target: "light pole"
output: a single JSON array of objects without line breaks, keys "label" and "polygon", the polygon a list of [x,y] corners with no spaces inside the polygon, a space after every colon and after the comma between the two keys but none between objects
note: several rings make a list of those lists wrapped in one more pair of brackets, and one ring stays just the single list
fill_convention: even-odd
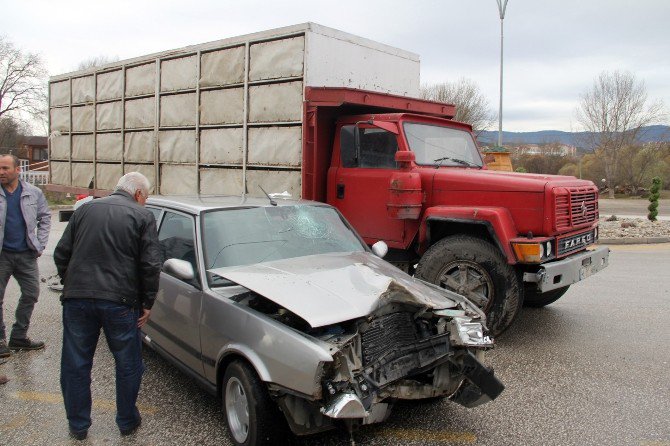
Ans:
[{"label": "light pole", "polygon": [[503,93],[503,23],[507,4],[509,0],[496,0],[498,5],[500,20],[500,89],[499,112],[499,122],[498,145],[500,147],[502,147],[502,115]]}]

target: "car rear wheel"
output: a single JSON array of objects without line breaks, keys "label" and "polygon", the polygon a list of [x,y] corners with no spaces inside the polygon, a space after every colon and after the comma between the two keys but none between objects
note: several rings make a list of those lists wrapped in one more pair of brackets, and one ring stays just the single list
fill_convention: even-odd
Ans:
[{"label": "car rear wheel", "polygon": [[227,425],[231,439],[236,446],[251,446],[271,444],[275,444],[282,432],[281,423],[283,416],[269,396],[265,387],[256,374],[249,366],[241,361],[234,361],[227,367],[222,384],[222,402],[226,417]]},{"label": "car rear wheel", "polygon": [[543,293],[538,292],[534,284],[526,285],[524,297],[524,306],[539,308],[550,304],[554,302],[564,295],[568,290],[570,285]]},{"label": "car rear wheel", "polygon": [[487,316],[487,326],[494,335],[498,335],[511,325],[521,308],[523,301],[522,289],[514,268],[508,264],[498,249],[486,241],[472,236],[457,235],[446,237],[433,245],[420,260],[415,275],[422,279],[465,296],[483,310]]}]

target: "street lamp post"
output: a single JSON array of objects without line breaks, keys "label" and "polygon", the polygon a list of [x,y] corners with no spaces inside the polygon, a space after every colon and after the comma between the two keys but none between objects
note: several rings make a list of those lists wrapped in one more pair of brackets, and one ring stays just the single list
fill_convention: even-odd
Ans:
[{"label": "street lamp post", "polygon": [[499,121],[498,144],[499,147],[502,147],[502,116],[503,94],[503,23],[507,4],[509,0],[496,0],[498,5],[500,20],[500,88],[499,111]]}]

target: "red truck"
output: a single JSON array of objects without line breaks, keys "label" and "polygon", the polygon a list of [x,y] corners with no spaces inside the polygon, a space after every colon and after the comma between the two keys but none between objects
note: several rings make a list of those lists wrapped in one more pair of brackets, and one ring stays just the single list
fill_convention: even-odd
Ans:
[{"label": "red truck", "polygon": [[381,239],[390,247],[385,259],[415,276],[467,296],[486,311],[490,331],[497,335],[510,325],[523,305],[539,307],[555,302],[573,284],[608,266],[609,249],[595,246],[598,236],[598,190],[593,183],[572,177],[487,171],[470,126],[453,120],[455,106],[408,97],[418,89],[418,57],[311,23],[249,36],[166,52],[51,78],[51,186],[52,190],[105,196],[122,173],[136,169],[148,176],[159,194],[263,194],[258,186],[270,192],[283,192],[336,206],[370,246]]},{"label": "red truck", "polygon": [[552,303],[563,295],[570,286],[607,266],[609,251],[607,247],[592,248],[598,237],[598,190],[592,182],[571,177],[501,172],[486,170],[470,126],[451,120],[455,111],[453,107],[433,102],[348,89],[324,88],[307,88],[303,134],[307,136],[303,152],[303,198],[326,202],[338,208],[370,245],[381,239],[391,248],[385,259],[418,277],[465,295],[484,309],[489,319],[489,328],[496,334],[508,327],[523,305],[537,307]]}]

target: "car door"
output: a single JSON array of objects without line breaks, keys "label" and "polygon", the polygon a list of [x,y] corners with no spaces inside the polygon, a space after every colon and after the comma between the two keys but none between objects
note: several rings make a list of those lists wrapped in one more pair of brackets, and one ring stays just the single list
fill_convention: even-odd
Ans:
[{"label": "car door", "polygon": [[158,233],[163,261],[172,258],[190,261],[197,276],[189,282],[161,272],[159,290],[150,318],[144,330],[154,344],[156,344],[174,358],[199,374],[203,374],[201,354],[199,321],[203,296],[198,267],[194,216],[170,210],[164,210]]}]

